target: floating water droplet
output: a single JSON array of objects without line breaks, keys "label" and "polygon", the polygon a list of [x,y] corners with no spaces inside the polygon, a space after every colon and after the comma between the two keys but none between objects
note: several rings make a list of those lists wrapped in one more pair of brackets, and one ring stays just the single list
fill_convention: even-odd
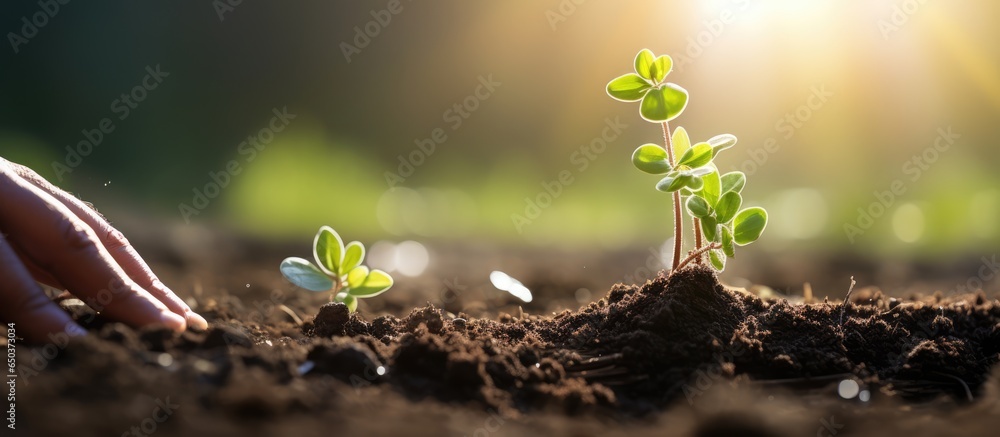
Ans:
[{"label": "floating water droplet", "polygon": [[857,382],[852,379],[846,379],[841,381],[838,387],[838,393],[842,398],[847,399],[851,399],[859,394],[859,386]]},{"label": "floating water droplet", "polygon": [[538,368],[540,368],[540,363],[535,363],[535,367]]},{"label": "floating water droplet", "polygon": [[532,301],[532,295],[529,289],[525,287],[522,283],[503,272],[499,271],[492,271],[490,274],[490,281],[495,287],[501,290],[506,291],[518,298],[527,303]]},{"label": "floating water droplet", "polygon": [[863,390],[859,392],[858,398],[863,402],[868,402],[870,399],[870,392],[867,390]]},{"label": "floating water droplet", "polygon": [[304,375],[310,371],[315,367],[315,363],[312,361],[308,361],[308,360],[304,362],[298,367],[298,371],[300,375]]},{"label": "floating water droplet", "polygon": [[105,188],[106,187],[111,183],[111,182],[112,181],[107,181],[103,184]]},{"label": "floating water droplet", "polygon": [[163,367],[168,367],[173,364],[173,358],[170,354],[166,353],[160,353],[156,358],[157,363]]},{"label": "floating water droplet", "polygon": [[246,288],[250,288],[251,285],[248,283],[246,284]]},{"label": "floating water droplet", "polygon": [[376,370],[377,374],[380,375],[380,376],[385,374],[386,372],[386,371],[385,367],[382,366],[378,366]]}]

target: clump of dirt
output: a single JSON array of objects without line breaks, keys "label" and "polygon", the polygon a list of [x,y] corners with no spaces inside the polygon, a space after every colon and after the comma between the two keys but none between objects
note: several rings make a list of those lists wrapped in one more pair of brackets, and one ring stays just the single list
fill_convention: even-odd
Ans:
[{"label": "clump of dirt", "polygon": [[[978,396],[992,367],[1000,358],[1000,303],[980,297],[896,301],[878,295],[845,305],[828,303],[792,305],[783,300],[767,300],[722,286],[709,268],[695,267],[636,286],[615,285],[606,297],[575,312],[567,311],[549,316],[501,316],[496,320],[478,319],[429,306],[415,309],[404,317],[380,316],[369,321],[338,303],[323,304],[315,318],[299,327],[287,322],[262,324],[246,323],[229,307],[210,307],[206,312],[213,326],[208,332],[176,334],[162,329],[133,330],[104,320],[80,306],[71,311],[95,335],[72,340],[32,379],[25,403],[68,414],[73,408],[109,409],[131,404],[138,386],[144,394],[170,393],[185,406],[188,420],[204,422],[210,431],[227,417],[250,418],[292,414],[335,415],[367,396],[399,394],[411,401],[429,399],[495,411],[506,417],[538,413],[579,414],[585,412],[631,416],[660,411],[677,399],[700,397],[708,380],[817,380],[855,376],[866,384],[883,386],[882,392],[917,397],[948,395],[958,400]],[[27,413],[34,426],[51,429],[43,415]],[[106,429],[113,432],[133,419],[125,417]]]}]

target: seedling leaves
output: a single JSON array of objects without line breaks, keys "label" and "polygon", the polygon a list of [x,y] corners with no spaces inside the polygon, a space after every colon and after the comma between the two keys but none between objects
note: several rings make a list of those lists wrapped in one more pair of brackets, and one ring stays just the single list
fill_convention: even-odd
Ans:
[{"label": "seedling leaves", "polygon": [[759,207],[752,207],[739,212],[735,217],[734,226],[734,239],[737,245],[743,246],[751,243],[758,239],[766,226],[767,220],[767,215],[765,210]]},{"label": "seedling leaves", "polygon": [[689,137],[686,131],[683,127],[677,127],[674,131],[672,137],[672,146],[675,159],[681,157],[691,146]]},{"label": "seedling leaves", "polygon": [[730,191],[722,196],[716,206],[716,216],[719,222],[724,224],[730,222],[734,217],[741,206],[742,202],[742,196],[736,192]]},{"label": "seedling leaves", "polygon": [[314,240],[314,257],[318,266],[332,276],[339,277],[341,273],[340,266],[343,260],[344,246],[343,241],[337,232],[328,226],[321,227]]},{"label": "seedling leaves", "polygon": [[698,196],[690,196],[687,201],[687,208],[691,215],[695,217],[702,218],[709,216],[712,212],[712,209],[706,201],[706,200]]},{"label": "seedling leaves", "polygon": [[712,147],[707,143],[703,143],[696,144],[686,151],[679,159],[677,163],[678,166],[685,165],[693,168],[696,167],[701,167],[711,162],[712,156]]},{"label": "seedling leaves", "polygon": [[365,248],[359,241],[353,241],[346,246],[343,259],[340,270],[342,275],[351,272],[362,263],[365,255]]},{"label": "seedling leaves", "polygon": [[671,170],[666,150],[659,146],[654,144],[644,144],[636,149],[632,156],[632,161],[635,167],[644,172],[652,174],[665,174]]},{"label": "seedling leaves", "polygon": [[294,257],[290,257],[282,261],[279,268],[282,274],[291,282],[297,286],[312,291],[319,292],[330,291],[333,287],[333,281],[329,276],[306,259]]},{"label": "seedling leaves", "polygon": [[390,288],[394,284],[392,279],[386,272],[376,269],[370,271],[363,283],[357,287],[351,287],[350,294],[357,297],[372,297],[382,293]]},{"label": "seedling leaves", "polygon": [[639,101],[651,89],[651,85],[644,79],[638,75],[633,73],[629,73],[621,76],[611,81],[607,86],[607,93],[614,99],[627,102]]},{"label": "seedling leaves", "polygon": [[737,171],[733,171],[721,176],[721,182],[722,186],[721,190],[721,194],[732,191],[741,192],[746,182],[746,177],[744,173]]},{"label": "seedling leaves", "polygon": [[648,90],[642,98],[640,109],[641,116],[646,120],[652,122],[661,122],[668,121],[678,116],[685,108],[687,104],[688,96],[688,92],[676,84],[668,83],[660,87]]},{"label": "seedling leaves", "polygon": [[737,143],[737,139],[734,135],[728,134],[724,134],[713,137],[707,141],[712,146],[712,159],[716,156],[723,150],[733,147]]}]

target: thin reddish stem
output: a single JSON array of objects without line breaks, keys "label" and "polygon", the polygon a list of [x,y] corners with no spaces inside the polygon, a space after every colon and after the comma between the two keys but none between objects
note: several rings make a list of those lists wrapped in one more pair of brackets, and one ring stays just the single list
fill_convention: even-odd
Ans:
[{"label": "thin reddish stem", "polygon": [[[703,244],[703,240],[700,222],[700,219],[696,218],[693,218],[693,224],[695,236],[695,250],[700,250]],[[698,257],[695,261],[696,264],[703,264],[703,257]]]},{"label": "thin reddish stem", "polygon": [[[680,254],[682,246],[682,225],[681,202],[679,191],[674,191],[673,196],[674,224],[674,246],[671,271],[677,271],[680,260]],[[669,162],[672,168],[675,164],[675,159],[673,151],[669,125],[665,120],[662,124],[665,148],[667,153]]]},{"label": "thin reddish stem", "polygon": [[[721,248],[721,244],[713,243],[690,253],[679,265],[675,271],[678,271],[679,269],[684,267],[692,261],[696,259],[701,257],[704,253],[710,250],[717,249]],[[670,273],[673,274],[673,272]]]}]

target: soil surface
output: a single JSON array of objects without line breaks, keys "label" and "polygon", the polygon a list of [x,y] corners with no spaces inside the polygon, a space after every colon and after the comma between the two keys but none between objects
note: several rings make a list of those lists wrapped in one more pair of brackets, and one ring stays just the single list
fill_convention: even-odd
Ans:
[{"label": "soil surface", "polygon": [[856,289],[847,305],[837,302],[791,303],[721,286],[711,271],[697,266],[667,278],[662,274],[640,286],[614,285],[604,298],[583,307],[542,316],[521,311],[480,318],[444,305],[421,305],[402,316],[350,314],[342,303],[317,306],[294,299],[261,298],[248,305],[224,292],[203,292],[196,298],[211,327],[207,332],[176,334],[159,328],[136,330],[104,320],[73,299],[61,302],[93,335],[31,347],[18,346],[18,435],[409,435],[749,435],[753,436],[818,435],[995,435],[1000,416],[1000,301],[977,294],[892,299],[873,289]]}]

